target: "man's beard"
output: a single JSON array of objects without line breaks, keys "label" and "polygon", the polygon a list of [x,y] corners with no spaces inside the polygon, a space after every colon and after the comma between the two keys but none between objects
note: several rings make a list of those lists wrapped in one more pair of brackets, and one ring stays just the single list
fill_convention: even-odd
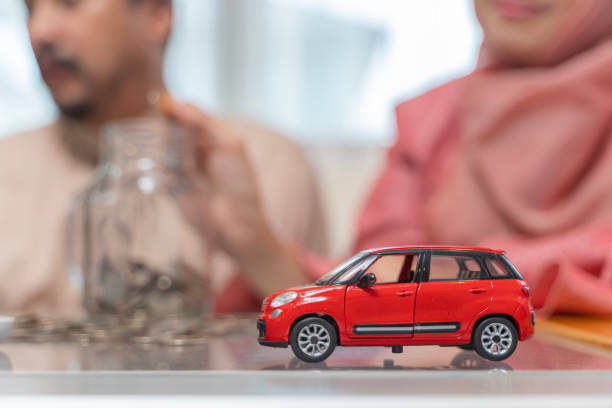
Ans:
[{"label": "man's beard", "polygon": [[61,104],[56,102],[56,103],[61,113],[68,118],[75,120],[82,120],[86,119],[92,115],[94,111],[94,108],[92,104],[86,101],[79,102],[70,104]]},{"label": "man's beard", "polygon": [[[65,53],[60,52],[57,47],[51,44],[44,44],[35,50],[35,55],[40,66],[46,63],[52,63],[70,71],[79,76],[83,79],[84,75],[80,65],[77,59]],[[66,117],[77,120],[82,120],[92,115],[94,110],[94,106],[86,96],[79,100],[66,103],[59,102],[54,95],[54,100],[60,111]]]}]

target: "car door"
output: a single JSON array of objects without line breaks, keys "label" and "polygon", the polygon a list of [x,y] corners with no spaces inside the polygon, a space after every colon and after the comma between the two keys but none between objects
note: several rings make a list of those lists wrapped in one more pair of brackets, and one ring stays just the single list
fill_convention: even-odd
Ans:
[{"label": "car door", "polygon": [[415,305],[415,338],[443,338],[458,337],[466,330],[476,317],[482,314],[491,304],[493,289],[492,283],[479,258],[468,252],[455,252],[431,251],[424,259],[422,281],[418,289]]},{"label": "car door", "polygon": [[346,331],[352,338],[381,337],[411,337],[413,333],[414,305],[418,284],[416,280],[417,270],[419,266],[419,253],[391,253],[380,255],[363,274],[372,273],[376,275],[376,284],[363,288],[355,284],[348,287],[345,297],[345,317]]}]

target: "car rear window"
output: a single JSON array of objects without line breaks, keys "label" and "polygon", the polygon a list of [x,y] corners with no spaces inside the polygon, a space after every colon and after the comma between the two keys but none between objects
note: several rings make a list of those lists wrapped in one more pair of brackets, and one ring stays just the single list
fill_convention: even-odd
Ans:
[{"label": "car rear window", "polygon": [[496,278],[507,278],[512,276],[509,271],[502,262],[496,259],[488,258],[486,260],[486,265],[491,277]]},{"label": "car rear window", "polygon": [[522,275],[521,274],[505,255],[500,256],[500,260],[505,267],[510,271],[512,276],[510,277],[517,278],[522,280],[524,279]]},{"label": "car rear window", "polygon": [[478,262],[470,256],[442,254],[432,254],[430,260],[428,281],[432,282],[439,281],[477,280],[485,278]]}]

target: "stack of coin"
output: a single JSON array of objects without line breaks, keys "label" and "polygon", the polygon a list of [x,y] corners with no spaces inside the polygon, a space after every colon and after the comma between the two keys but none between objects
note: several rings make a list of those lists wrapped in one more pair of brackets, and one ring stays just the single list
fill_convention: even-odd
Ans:
[{"label": "stack of coin", "polygon": [[225,336],[234,333],[253,331],[253,316],[231,316],[220,319],[208,320],[180,317],[158,320],[146,320],[143,315],[134,315],[130,317],[108,316],[104,318],[97,317],[95,320],[75,321],[31,315],[16,316],[15,327],[8,341],[15,342],[69,342],[92,343],[114,343],[121,342],[145,345],[154,344],[181,347],[199,345],[205,343],[209,338]]},{"label": "stack of coin", "polygon": [[25,315],[16,317],[12,332],[8,339],[35,342],[44,342],[63,341],[67,340],[67,331],[69,324],[64,320],[54,319],[32,315]]},{"label": "stack of coin", "polygon": [[150,319],[158,319],[170,316],[206,316],[210,311],[210,296],[208,281],[199,273],[183,265],[176,266],[167,271],[161,271],[138,261],[130,261],[123,269],[105,259],[101,263],[98,275],[98,283],[93,291],[87,293],[86,303],[88,310],[94,314],[108,314],[120,316],[132,316],[139,313]]}]

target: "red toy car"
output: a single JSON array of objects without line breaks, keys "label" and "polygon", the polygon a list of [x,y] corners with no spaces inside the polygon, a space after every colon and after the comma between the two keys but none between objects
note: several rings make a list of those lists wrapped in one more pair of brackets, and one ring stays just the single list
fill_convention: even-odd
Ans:
[{"label": "red toy car", "polygon": [[260,345],[274,347],[291,347],[296,356],[307,363],[325,360],[337,346],[391,346],[394,353],[401,353],[404,345],[442,345],[473,349],[481,356],[491,360],[503,360],[513,353],[519,340],[525,340],[534,333],[535,318],[530,299],[530,290],[520,274],[501,251],[480,248],[412,246],[376,249],[360,252],[325,275],[312,285],[286,289],[268,296],[262,303],[262,313],[257,322]]}]

